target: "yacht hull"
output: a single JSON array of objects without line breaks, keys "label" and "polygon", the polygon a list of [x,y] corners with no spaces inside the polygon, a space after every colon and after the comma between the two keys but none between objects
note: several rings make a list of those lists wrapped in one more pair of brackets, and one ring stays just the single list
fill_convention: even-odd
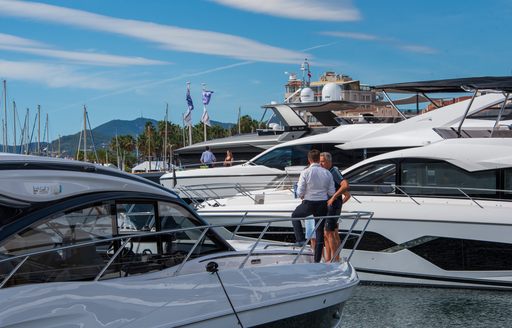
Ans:
[{"label": "yacht hull", "polygon": [[[178,327],[237,327],[237,320],[216,275],[208,273],[189,273],[172,277],[171,273],[166,270],[143,277],[134,277],[95,282],[72,282],[39,284],[13,287],[2,290],[0,301],[0,326],[5,327],[79,326],[90,327]],[[219,274],[244,327],[255,326],[284,320],[289,323],[295,323],[289,327],[298,327],[309,319],[305,314],[317,311],[326,323],[323,327],[332,327],[339,319],[335,312],[341,310],[341,306],[352,294],[358,283],[357,275],[349,264],[306,264],[253,267],[241,269],[220,269]],[[223,259],[218,259],[221,268]],[[187,271],[188,263],[182,270]]]},{"label": "yacht hull", "polygon": [[[342,209],[346,211],[372,211],[374,215],[358,248],[351,259],[363,282],[432,286],[504,289],[512,289],[512,224],[511,214],[512,202],[504,201],[416,197],[412,198],[396,196],[366,196],[356,195],[357,200],[350,200]],[[266,192],[265,205],[252,205],[238,197],[229,199],[214,209],[209,207],[199,210],[204,218],[212,223],[238,222],[243,218],[244,223],[271,217],[289,217],[294,208],[299,204],[299,200],[293,199],[289,191]],[[351,226],[354,220],[346,219],[341,222],[341,229],[347,231]],[[367,221],[361,220],[353,230],[360,230]],[[288,222],[282,222],[281,228],[291,227]]]},{"label": "yacht hull", "polygon": [[239,165],[231,167],[223,167],[204,169],[197,169],[185,171],[176,171],[176,181],[171,173],[167,173],[160,178],[160,182],[164,187],[175,190],[182,198],[188,198],[193,197],[199,199],[203,199],[225,197],[231,197],[242,191],[237,185],[243,187],[243,190],[251,191],[274,186],[283,180],[290,183],[298,180],[298,173],[293,175],[287,175],[286,171],[261,166],[249,165]]}]

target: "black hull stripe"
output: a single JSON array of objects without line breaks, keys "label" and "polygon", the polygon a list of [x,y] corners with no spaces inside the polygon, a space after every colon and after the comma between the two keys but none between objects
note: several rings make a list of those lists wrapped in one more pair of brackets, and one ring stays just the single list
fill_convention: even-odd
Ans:
[{"label": "black hull stripe", "polygon": [[[512,282],[504,281],[490,281],[471,278],[459,278],[429,275],[413,274],[404,273],[388,271],[380,270],[375,270],[364,268],[356,267],[356,272],[360,273],[364,273],[388,276],[408,278],[426,280],[467,284],[477,285],[479,286],[466,286],[469,287],[485,287],[489,288],[496,287],[508,288],[512,288]],[[403,283],[406,284],[411,284],[418,285],[413,283]],[[395,282],[388,282],[391,284],[395,284]],[[453,287],[466,287],[456,285],[458,286]],[[379,283],[381,281],[375,281]]]}]

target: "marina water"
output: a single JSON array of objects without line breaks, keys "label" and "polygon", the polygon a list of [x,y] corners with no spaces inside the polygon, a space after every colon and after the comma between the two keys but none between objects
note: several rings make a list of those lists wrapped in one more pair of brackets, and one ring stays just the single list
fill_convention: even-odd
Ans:
[{"label": "marina water", "polygon": [[509,292],[461,289],[404,287],[361,285],[356,289],[355,295],[345,305],[343,312],[342,328],[365,327],[379,328],[412,327],[433,327],[437,328],[452,327],[487,327],[491,328],[512,327],[512,298]]}]

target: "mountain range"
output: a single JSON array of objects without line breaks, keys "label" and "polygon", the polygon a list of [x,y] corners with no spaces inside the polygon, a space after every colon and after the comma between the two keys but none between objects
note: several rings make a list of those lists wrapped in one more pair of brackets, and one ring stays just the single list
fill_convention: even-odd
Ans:
[{"label": "mountain range", "polygon": [[[158,121],[153,119],[141,117],[133,120],[122,120],[118,119],[107,122],[92,129],[93,140],[92,141],[88,135],[88,143],[93,143],[97,149],[107,148],[113,138],[117,135],[131,135],[136,137],[143,132],[146,122],[150,122],[155,126],[157,126]],[[77,150],[81,132],[78,132],[74,134],[60,137],[60,149],[62,154],[70,156],[74,156]],[[220,126],[225,129],[233,127],[236,124],[214,121],[212,119],[211,124]],[[57,139],[51,142],[51,148],[57,152],[59,140]],[[32,143],[30,148],[33,152],[37,147],[37,143]],[[45,148],[47,143],[42,143],[41,148]],[[19,154],[19,146],[17,151]]]}]

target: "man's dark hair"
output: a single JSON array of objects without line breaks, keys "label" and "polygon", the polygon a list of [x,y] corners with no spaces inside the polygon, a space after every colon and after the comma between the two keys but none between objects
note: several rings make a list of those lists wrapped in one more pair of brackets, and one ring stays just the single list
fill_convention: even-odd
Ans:
[{"label": "man's dark hair", "polygon": [[211,147],[207,146],[205,148],[207,151],[211,149],[209,148]]},{"label": "man's dark hair", "polygon": [[308,159],[311,161],[316,163],[320,161],[320,151],[316,149],[313,149],[308,152]]}]

